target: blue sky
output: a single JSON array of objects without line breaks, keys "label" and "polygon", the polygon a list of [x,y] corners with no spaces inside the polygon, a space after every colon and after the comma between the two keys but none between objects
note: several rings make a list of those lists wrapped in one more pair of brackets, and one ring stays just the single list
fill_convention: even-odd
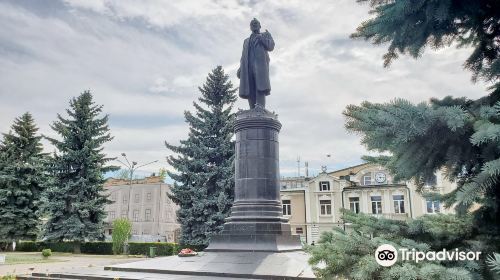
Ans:
[{"label": "blue sky", "polygon": [[[386,102],[399,97],[418,102],[448,95],[476,98],[485,94],[486,84],[470,82],[470,74],[461,68],[470,50],[450,48],[438,51],[428,50],[418,61],[404,56],[387,69],[382,68],[382,56],[386,46],[373,46],[367,42],[349,39],[349,35],[361,21],[368,18],[368,7],[353,0],[319,1],[213,1],[195,0],[179,1],[85,0],[49,1],[0,1],[0,132],[7,132],[13,119],[28,110],[33,114],[43,134],[55,137],[49,126],[68,105],[69,99],[87,89],[92,91],[98,104],[104,105],[104,111],[110,115],[110,127],[114,140],[106,146],[105,152],[111,157],[126,152],[130,159],[143,163],[155,160],[160,161],[143,169],[142,173],[157,172],[160,167],[169,168],[164,158],[171,153],[163,145],[164,140],[174,144],[187,136],[187,127],[183,118],[183,111],[193,109],[192,102],[199,96],[197,88],[203,83],[207,73],[217,65],[222,65],[237,87],[238,83],[236,76],[243,41],[249,34],[249,22],[255,16],[273,36],[277,46],[271,54],[271,91],[267,107],[278,114],[283,127],[280,137],[281,175],[297,175],[297,157],[309,162],[310,173],[316,173],[326,164],[330,170],[360,163],[360,157],[368,152],[359,143],[359,136],[345,132],[342,112],[348,104],[358,104],[363,101]],[[247,102],[239,99],[235,108],[247,108]],[[54,150],[45,142],[47,151]]]}]

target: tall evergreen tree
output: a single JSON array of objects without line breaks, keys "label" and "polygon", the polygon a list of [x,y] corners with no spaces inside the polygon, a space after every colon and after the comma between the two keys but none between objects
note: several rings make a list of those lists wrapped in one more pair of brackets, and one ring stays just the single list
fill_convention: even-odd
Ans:
[{"label": "tall evergreen tree", "polygon": [[234,143],[231,139],[233,135],[232,127],[234,119],[234,115],[231,111],[236,98],[233,86],[222,67],[218,66],[209,73],[205,84],[199,88],[201,96],[198,100],[205,105],[206,109],[194,101],[195,115],[188,111],[185,112],[185,118],[190,127],[189,136],[177,146],[166,143],[167,148],[179,155],[168,157],[168,161],[177,172],[168,172],[169,176],[176,181],[172,190],[171,199],[181,207],[177,213],[178,220],[181,224],[181,243],[193,245],[207,245],[211,236],[221,231],[224,220],[228,215],[234,199],[234,179],[233,175]]},{"label": "tall evergreen tree", "polygon": [[[468,47],[474,50],[463,66],[473,73],[473,80],[482,79],[492,83],[491,93],[477,100],[447,97],[417,104],[401,99],[382,104],[364,102],[360,105],[349,105],[344,113],[347,118],[346,129],[361,134],[363,143],[370,150],[387,154],[376,157],[365,157],[366,160],[384,165],[395,175],[395,180],[413,180],[421,187],[438,170],[444,171],[448,179],[457,182],[457,190],[445,195],[428,194],[444,201],[447,207],[455,206],[459,214],[472,213],[471,243],[480,244],[483,255],[489,255],[488,263],[481,259],[477,267],[485,278],[493,277],[491,271],[483,270],[488,265],[496,267],[496,255],[489,254],[500,249],[500,241],[498,235],[500,231],[500,137],[500,43],[500,2],[495,0],[476,1],[458,0],[435,1],[431,0],[414,1],[410,0],[358,0],[370,3],[374,17],[362,23],[352,37],[365,39],[377,44],[388,43],[388,51],[384,57],[384,65],[388,66],[400,54],[407,54],[419,58],[427,46],[437,49],[449,46]],[[411,274],[407,271],[400,278],[407,278]]]},{"label": "tall evergreen tree", "polygon": [[50,170],[52,175],[51,182],[44,195],[44,209],[48,219],[44,226],[43,236],[48,240],[71,240],[75,242],[75,253],[80,253],[80,243],[86,240],[96,240],[104,237],[103,223],[106,216],[104,208],[109,201],[103,193],[103,185],[105,181],[102,175],[106,172],[116,170],[117,167],[105,165],[113,158],[107,158],[103,152],[103,144],[112,140],[107,123],[108,119],[107,115],[101,117],[102,106],[94,105],[90,91],[86,91],[70,101],[70,109],[65,110],[70,117],[64,118],[58,114],[58,121],[53,122],[52,129],[59,134],[61,140],[46,137],[57,149],[52,161]]},{"label": "tall evergreen tree", "polygon": [[43,163],[45,156],[42,152],[41,136],[37,134],[38,129],[31,114],[26,112],[20,117],[15,119],[10,132],[3,135],[3,139],[0,143],[0,240],[4,241],[27,240],[32,240],[36,238],[40,228],[40,219],[38,215],[44,175],[43,168]]}]

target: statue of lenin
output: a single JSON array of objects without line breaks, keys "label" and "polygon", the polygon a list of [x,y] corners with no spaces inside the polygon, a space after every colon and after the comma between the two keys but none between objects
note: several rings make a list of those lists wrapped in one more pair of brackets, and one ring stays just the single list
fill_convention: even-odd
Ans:
[{"label": "statue of lenin", "polygon": [[250,28],[252,32],[249,38],[244,40],[242,56],[240,62],[240,67],[237,72],[237,75],[240,80],[239,93],[240,98],[248,99],[251,110],[257,105],[265,109],[265,96],[269,95],[271,89],[269,75],[269,57],[268,52],[273,50],[275,45],[274,41],[271,35],[267,30],[263,33],[260,33],[261,24],[255,17],[250,23]]}]

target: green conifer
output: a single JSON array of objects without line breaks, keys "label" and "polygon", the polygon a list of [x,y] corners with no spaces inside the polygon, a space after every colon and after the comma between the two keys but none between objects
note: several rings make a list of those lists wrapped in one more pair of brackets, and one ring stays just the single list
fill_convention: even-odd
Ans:
[{"label": "green conifer", "polygon": [[168,161],[177,172],[168,172],[169,176],[176,181],[172,190],[171,199],[180,206],[177,216],[181,226],[181,243],[193,245],[207,245],[211,236],[221,231],[224,220],[228,215],[234,198],[234,180],[233,173],[234,143],[231,139],[233,135],[233,125],[234,115],[231,111],[236,98],[234,94],[236,90],[220,65],[209,73],[205,84],[199,88],[201,96],[198,100],[206,106],[204,108],[194,101],[195,115],[188,111],[185,112],[185,118],[190,127],[188,139],[181,141],[179,147],[166,143],[167,148],[175,152],[178,156],[169,156]]},{"label": "green conifer", "polygon": [[47,215],[47,220],[44,226],[43,236],[48,240],[60,241],[65,240],[71,240],[75,242],[75,254],[80,252],[80,243],[87,240],[96,240],[104,238],[104,220],[106,216],[104,208],[109,201],[103,193],[103,185],[105,181],[103,176],[105,172],[116,170],[115,166],[105,166],[113,158],[107,158],[103,152],[103,144],[112,140],[107,124],[108,115],[101,117],[102,106],[94,105],[90,91],[86,91],[77,97],[72,99],[70,103],[70,109],[66,109],[68,119],[58,115],[58,120],[50,127],[59,134],[60,140],[53,138],[46,137],[57,149],[51,164],[51,181],[44,195],[44,210]]},{"label": "green conifer", "polygon": [[45,156],[42,152],[41,136],[37,134],[38,129],[31,114],[26,112],[20,117],[15,119],[10,132],[3,135],[3,139],[0,143],[0,240],[9,242],[19,240],[34,240],[39,232],[40,228],[40,220],[38,211],[40,204],[40,196],[43,189],[44,168],[43,164]]}]

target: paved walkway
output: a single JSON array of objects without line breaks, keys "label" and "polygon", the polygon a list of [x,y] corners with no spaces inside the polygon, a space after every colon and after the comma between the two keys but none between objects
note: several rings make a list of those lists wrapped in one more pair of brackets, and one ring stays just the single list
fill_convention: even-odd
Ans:
[{"label": "paved walkway", "polygon": [[[77,272],[83,268],[94,268],[101,267],[102,270],[104,266],[126,263],[141,260],[141,258],[117,256],[84,255],[86,254],[77,255],[54,253],[54,255],[50,258],[60,260],[56,262],[24,264],[0,264],[0,276],[12,274],[28,274],[35,272],[43,273],[61,271],[73,271]],[[39,255],[39,252],[31,253],[18,252],[16,253],[6,253],[6,255]]]}]

